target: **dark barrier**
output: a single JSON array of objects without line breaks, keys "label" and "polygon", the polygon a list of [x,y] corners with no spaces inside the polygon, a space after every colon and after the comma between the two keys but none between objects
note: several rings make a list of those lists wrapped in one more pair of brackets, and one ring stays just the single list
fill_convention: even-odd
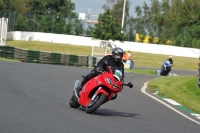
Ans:
[{"label": "dark barrier", "polygon": [[[0,46],[0,58],[13,59],[15,59],[24,62],[36,63],[51,64],[64,65],[81,66],[94,66],[93,60],[91,64],[88,63],[92,61],[89,61],[89,60],[88,56],[66,55],[68,54],[55,53],[39,51],[22,49],[23,48],[17,48],[9,46]],[[92,59],[95,58],[94,56]]]}]

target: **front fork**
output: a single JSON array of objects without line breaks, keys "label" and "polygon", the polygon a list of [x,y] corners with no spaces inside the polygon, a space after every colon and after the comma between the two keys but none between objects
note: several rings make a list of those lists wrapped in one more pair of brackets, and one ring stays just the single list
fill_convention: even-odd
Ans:
[{"label": "front fork", "polygon": [[105,93],[103,94],[107,95],[108,99],[112,100],[116,98],[117,96],[117,94],[114,94],[109,96],[109,93],[103,89],[101,88],[103,87],[99,87],[99,88],[95,93],[91,99],[92,100],[94,100],[99,93]]},{"label": "front fork", "polygon": [[101,93],[104,93],[108,98],[109,93],[103,89],[101,88],[103,87],[99,87],[98,89],[93,96],[92,95],[91,101],[94,101],[95,100],[97,95]]}]

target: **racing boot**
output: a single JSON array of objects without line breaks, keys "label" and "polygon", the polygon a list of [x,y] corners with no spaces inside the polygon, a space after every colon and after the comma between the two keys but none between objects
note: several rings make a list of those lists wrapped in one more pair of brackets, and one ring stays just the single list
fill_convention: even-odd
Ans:
[{"label": "racing boot", "polygon": [[75,88],[75,94],[78,99],[80,98],[80,91],[81,91],[83,86],[84,86],[87,81],[86,82],[85,76],[80,85]]}]

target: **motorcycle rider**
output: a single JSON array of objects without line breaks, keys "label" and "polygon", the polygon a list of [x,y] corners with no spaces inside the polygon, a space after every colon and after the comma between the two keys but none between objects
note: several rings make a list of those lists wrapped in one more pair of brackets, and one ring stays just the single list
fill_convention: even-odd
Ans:
[{"label": "motorcycle rider", "polygon": [[[105,56],[98,62],[96,67],[86,76],[84,78],[81,83],[75,90],[75,94],[78,98],[79,97],[79,93],[82,89],[82,88],[85,84],[86,82],[95,77],[99,75],[101,72],[108,71],[108,66],[111,66],[122,70],[122,75],[124,78],[124,66],[122,60],[124,51],[122,51],[124,50],[118,47],[117,47],[112,50],[112,55],[107,55]],[[112,100],[116,98],[117,97],[117,93],[116,96],[113,97]]]},{"label": "motorcycle rider", "polygon": [[[170,65],[169,71],[171,71],[171,67],[173,66],[173,61],[172,56],[169,56],[169,57],[164,63],[167,61],[169,61],[169,67]],[[162,68],[164,64],[160,67]]]},{"label": "motorcycle rider", "polygon": [[173,65],[173,61],[172,56],[168,56],[170,57],[167,59],[170,63],[172,65]]},{"label": "motorcycle rider", "polygon": [[171,67],[173,66],[173,61],[172,56],[168,56],[170,57],[167,59],[170,63],[170,70],[168,71],[171,71]]}]

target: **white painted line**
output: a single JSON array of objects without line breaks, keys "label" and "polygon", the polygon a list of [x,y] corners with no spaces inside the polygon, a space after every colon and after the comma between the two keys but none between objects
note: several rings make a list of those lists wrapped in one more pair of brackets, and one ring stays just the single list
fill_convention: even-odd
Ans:
[{"label": "white painted line", "polygon": [[200,119],[200,114],[190,113],[190,114],[194,116],[198,119]]},{"label": "white painted line", "polygon": [[182,105],[177,102],[171,99],[167,98],[162,98],[165,100],[170,103],[174,105],[180,105],[178,106]]},{"label": "white painted line", "polygon": [[192,115],[196,117],[200,117],[200,115],[199,114],[189,113]]},{"label": "white painted line", "polygon": [[191,118],[179,111],[169,105],[157,98],[147,93],[146,90],[148,82],[147,82],[145,83],[144,84],[144,85],[141,89],[142,93],[143,93],[148,96],[161,103],[169,108],[177,113],[190,120],[200,125],[200,122],[197,121]]}]

